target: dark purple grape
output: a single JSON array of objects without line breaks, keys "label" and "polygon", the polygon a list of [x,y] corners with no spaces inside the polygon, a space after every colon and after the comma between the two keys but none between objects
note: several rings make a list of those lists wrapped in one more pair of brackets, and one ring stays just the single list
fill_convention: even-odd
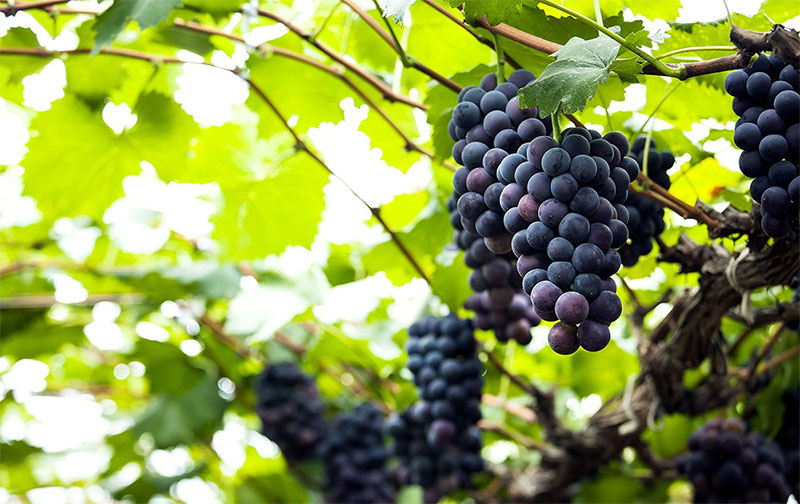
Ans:
[{"label": "dark purple grape", "polygon": [[[590,222],[585,216],[575,213],[568,213],[560,222],[558,225],[558,229],[559,235],[567,239],[576,245],[582,243],[586,238],[590,230]],[[540,220],[542,217],[540,211]]]},{"label": "dark purple grape", "polygon": [[582,243],[577,245],[572,256],[572,263],[578,273],[598,273],[602,270],[605,255],[603,251],[596,245],[589,243]]},{"label": "dark purple grape", "polygon": [[788,193],[784,188],[773,186],[763,192],[761,199],[762,210],[774,217],[781,217],[788,216],[790,206]]},{"label": "dark purple grape", "polygon": [[542,222],[534,222],[527,228],[526,235],[527,242],[534,250],[541,251],[546,250],[549,243],[556,236],[553,230]]},{"label": "dark purple grape", "polygon": [[483,196],[477,193],[472,192],[468,192],[459,197],[457,204],[457,208],[460,215],[464,218],[474,220],[486,210],[486,207]]},{"label": "dark purple grape", "polygon": [[554,198],[550,198],[541,203],[538,210],[539,221],[552,229],[558,229],[561,222],[568,213],[568,207],[563,203]]},{"label": "dark purple grape", "polygon": [[556,301],[563,292],[560,288],[550,281],[546,280],[538,283],[534,286],[531,295],[531,299],[536,310],[541,316],[543,312],[554,312]]},{"label": "dark purple grape", "polygon": [[615,293],[608,291],[602,291],[594,301],[590,305],[589,318],[608,325],[615,321],[622,314],[622,306],[619,298]]},{"label": "dark purple grape", "polygon": [[555,312],[557,317],[565,324],[574,326],[584,321],[587,317],[589,313],[589,304],[584,296],[576,292],[564,292],[557,300],[555,306]]},{"label": "dark purple grape", "polygon": [[547,245],[547,256],[553,261],[571,261],[574,250],[573,244],[567,239],[560,237],[554,237]]},{"label": "dark purple grape", "polygon": [[501,193],[500,198],[500,205],[503,211],[507,211],[512,208],[516,207],[520,200],[526,193],[523,187],[515,183],[511,183],[505,187]]},{"label": "dark purple grape", "polygon": [[774,100],[774,106],[777,113],[788,121],[797,122],[800,115],[800,94],[793,90],[784,90],[777,94]]},{"label": "dark purple grape", "polygon": [[522,143],[522,140],[515,130],[511,129],[506,129],[499,132],[495,137],[494,142],[494,146],[510,152],[516,151]]},{"label": "dark purple grape", "polygon": [[512,122],[506,113],[502,110],[492,110],[486,114],[483,120],[483,127],[487,134],[492,137],[496,136],[501,131],[505,129],[512,128]]},{"label": "dark purple grape", "polygon": [[568,173],[564,173],[557,176],[552,179],[550,187],[550,191],[555,198],[563,202],[570,202],[577,192],[579,186],[577,180]]},{"label": "dark purple grape", "polygon": [[481,98],[480,105],[480,110],[485,114],[495,110],[500,111],[504,111],[508,101],[507,97],[502,92],[494,90],[490,90]]},{"label": "dark purple grape", "polygon": [[571,159],[568,153],[564,149],[558,148],[553,148],[546,152],[542,158],[541,163],[542,170],[548,175],[552,177],[565,173],[569,170]]},{"label": "dark purple grape", "polygon": [[551,328],[548,334],[548,344],[554,352],[563,355],[568,355],[577,351],[580,346],[577,335],[577,328],[562,323],[558,323]]},{"label": "dark purple grape", "polygon": [[763,160],[769,163],[774,163],[784,158],[788,153],[789,146],[785,137],[776,134],[772,134],[764,137],[759,143],[758,148],[760,154]]},{"label": "dark purple grape", "polygon": [[533,175],[529,180],[527,186],[527,191],[536,201],[543,202],[553,197],[551,190],[552,177],[542,172],[540,172]]},{"label": "dark purple grape", "polygon": [[769,75],[763,72],[755,72],[749,76],[746,85],[747,91],[750,96],[756,99],[766,99],[768,95],[772,82],[772,80]]},{"label": "dark purple grape", "polygon": [[523,142],[529,142],[536,138],[547,134],[546,128],[543,122],[536,118],[528,118],[519,124],[517,128],[518,133]]},{"label": "dark purple grape", "polygon": [[487,151],[482,160],[482,167],[492,176],[496,177],[497,171],[501,163],[508,155],[506,151],[496,148],[492,148]]},{"label": "dark purple grape", "polygon": [[577,329],[577,337],[580,342],[580,346],[586,350],[591,352],[595,352],[601,350],[607,346],[610,340],[610,332],[608,326],[590,319],[583,322]]},{"label": "dark purple grape", "polygon": [[533,139],[530,143],[527,156],[528,160],[538,170],[542,170],[542,160],[545,153],[552,149],[559,147],[559,145],[557,141],[551,137],[543,136]]},{"label": "dark purple grape", "polygon": [[474,103],[468,102],[461,102],[453,109],[452,118],[455,125],[466,130],[468,130],[480,122],[481,110]]},{"label": "dark purple grape", "polygon": [[508,100],[509,100],[517,96],[518,89],[519,88],[512,83],[507,81],[497,85],[496,90],[503,93]]},{"label": "dark purple grape", "polygon": [[487,92],[495,89],[497,85],[497,75],[494,73],[489,73],[483,77],[480,83],[480,88]]},{"label": "dark purple grape", "polygon": [[726,76],[725,83],[725,89],[727,93],[733,96],[745,96],[747,93],[747,88],[748,74],[743,70],[735,70]]},{"label": "dark purple grape", "polygon": [[594,274],[581,273],[581,274],[576,275],[573,285],[573,290],[580,294],[590,302],[594,300],[600,293],[602,289],[602,281],[600,277]]},{"label": "dark purple grape", "polygon": [[569,290],[575,278],[576,274],[575,268],[570,262],[564,261],[554,261],[547,267],[548,280],[557,286],[563,291]]},{"label": "dark purple grape", "polygon": [[734,134],[734,144],[742,150],[757,150],[762,137],[760,130],[756,124],[749,123],[745,123],[736,127]]}]

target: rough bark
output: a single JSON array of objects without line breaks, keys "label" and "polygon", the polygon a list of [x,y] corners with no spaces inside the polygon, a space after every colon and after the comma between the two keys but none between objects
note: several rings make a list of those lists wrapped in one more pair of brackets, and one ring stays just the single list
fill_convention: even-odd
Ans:
[{"label": "rough bark", "polygon": [[[662,260],[681,263],[682,270],[700,272],[699,288],[683,290],[673,301],[673,309],[639,346],[642,371],[627,390],[607,403],[590,420],[585,431],[561,437],[555,450],[544,451],[541,463],[510,480],[508,491],[509,500],[517,502],[568,502],[574,484],[610,460],[618,458],[626,446],[638,446],[642,431],[664,412],[680,412],[696,414],[728,404],[751,384],[731,379],[727,372],[719,332],[722,317],[741,302],[743,292],[770,285],[788,285],[800,266],[800,256],[796,236],[755,252],[732,253],[720,245],[698,245],[684,235],[677,245],[662,251]],[[699,366],[707,358],[711,358],[712,372],[704,382],[693,390],[686,391],[683,382],[684,371]],[[739,222],[748,225],[746,219],[737,214]]]}]

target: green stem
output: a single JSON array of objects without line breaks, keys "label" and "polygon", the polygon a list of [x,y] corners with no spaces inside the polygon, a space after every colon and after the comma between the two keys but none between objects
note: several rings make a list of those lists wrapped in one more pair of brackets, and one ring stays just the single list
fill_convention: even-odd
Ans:
[{"label": "green stem", "polygon": [[603,33],[647,62],[664,75],[670,77],[681,78],[685,78],[685,69],[681,66],[675,67],[667,65],[648,54],[638,47],[628,42],[624,38],[610,30],[588,17],[582,14],[557,3],[552,0],[535,0],[539,3],[546,5],[570,15],[582,22],[594,28]]},{"label": "green stem", "polygon": [[413,65],[410,60],[406,54],[398,38],[395,33],[392,25],[389,21],[385,16],[377,0],[373,0],[374,4],[385,24],[395,43],[396,48],[399,56],[402,62],[404,67],[409,67]]},{"label": "green stem", "polygon": [[650,121],[658,112],[661,107],[672,93],[680,87],[681,82],[677,82],[675,86],[665,92],[661,99],[645,122],[643,124],[632,137],[630,141],[634,141],[644,130],[644,129]]},{"label": "green stem", "polygon": [[600,88],[597,89],[597,95],[601,103],[604,110],[608,125],[609,131],[615,131],[612,120],[611,115],[608,109],[609,105],[606,101],[601,92]]},{"label": "green stem", "polygon": [[737,51],[738,49],[734,46],[699,46],[697,47],[687,47],[678,49],[661,54],[656,56],[656,59],[661,60],[678,54],[690,52],[718,51]]},{"label": "green stem", "polygon": [[649,177],[648,167],[649,161],[649,152],[653,131],[653,127],[651,126],[645,139],[645,142],[642,154],[642,165],[641,169],[644,174]]},{"label": "green stem", "polygon": [[560,143],[561,139],[561,125],[560,121],[562,114],[562,105],[560,102],[555,112],[551,115],[553,134],[554,139]]},{"label": "green stem", "polygon": [[317,39],[320,34],[326,27],[329,22],[338,9],[342,4],[340,3],[336,3],[331,10],[317,30],[314,31],[309,38],[309,41],[312,43]]},{"label": "green stem", "polygon": [[601,12],[600,4],[599,0],[593,0],[595,15],[596,20],[598,24],[603,25],[602,10]]},{"label": "green stem", "polygon": [[497,60],[497,68],[496,72],[498,84],[504,82],[505,82],[504,67],[505,63],[505,59],[504,54],[501,43],[500,38],[496,33],[493,33],[495,49]]}]

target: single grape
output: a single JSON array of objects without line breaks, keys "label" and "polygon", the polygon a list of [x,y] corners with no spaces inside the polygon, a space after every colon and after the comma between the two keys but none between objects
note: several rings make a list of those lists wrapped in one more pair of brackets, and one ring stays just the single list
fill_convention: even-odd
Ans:
[{"label": "single grape", "polygon": [[548,344],[554,352],[563,355],[568,355],[577,351],[580,346],[577,335],[577,328],[561,323],[556,323],[550,330],[548,334]]},{"label": "single grape", "polygon": [[615,293],[608,291],[602,291],[594,301],[590,305],[589,318],[608,325],[615,321],[622,314],[622,307],[620,299]]},{"label": "single grape", "polygon": [[565,324],[574,326],[584,321],[587,317],[589,313],[589,304],[584,296],[577,292],[569,291],[571,292],[565,292],[560,296],[556,302],[555,307],[556,316]]},{"label": "single grape", "polygon": [[464,129],[467,130],[479,123],[481,114],[481,110],[473,103],[469,102],[461,102],[453,109],[452,118],[455,125]]},{"label": "single grape", "polygon": [[580,346],[586,350],[591,352],[595,352],[601,350],[607,346],[610,340],[610,332],[608,326],[592,320],[586,320],[577,328],[577,337],[580,342]]}]

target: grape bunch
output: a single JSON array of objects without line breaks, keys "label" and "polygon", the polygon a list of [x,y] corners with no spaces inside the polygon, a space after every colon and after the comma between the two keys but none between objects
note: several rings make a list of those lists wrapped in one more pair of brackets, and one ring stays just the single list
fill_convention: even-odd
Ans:
[{"label": "grape bunch", "polygon": [[483,367],[477,356],[477,346],[471,321],[449,315],[443,318],[430,317],[414,323],[408,330],[409,336],[406,346],[408,356],[407,367],[412,373],[421,399],[409,409],[391,418],[386,428],[395,440],[395,453],[401,461],[398,477],[401,484],[417,484],[430,491],[432,495],[441,496],[455,489],[469,487],[471,475],[481,470],[484,465],[480,456],[481,439],[476,426],[481,417],[480,404],[483,385]]},{"label": "grape bunch", "polygon": [[[619,249],[622,265],[629,267],[635,265],[640,256],[645,256],[651,252],[653,247],[653,238],[661,234],[665,228],[663,208],[650,200],[638,194],[630,193],[625,203],[629,215],[627,225],[629,231],[630,243],[624,245]],[[655,142],[651,141],[647,156],[647,175],[655,183],[666,189],[670,188],[670,181],[667,172],[675,163],[675,156],[670,151],[657,151]],[[630,155],[640,166],[644,167],[644,155],[645,137],[638,137],[631,146]]]},{"label": "grape bunch", "polygon": [[524,191],[507,176],[524,156],[529,140],[551,132],[550,118],[539,119],[537,108],[520,109],[517,90],[533,81],[534,75],[524,69],[511,73],[508,81],[497,85],[496,74],[488,74],[482,79],[480,87],[470,86],[462,90],[448,127],[454,142],[453,157],[461,166],[453,176],[454,191],[447,203],[455,233],[454,241],[459,248],[465,251],[465,263],[473,270],[469,278],[470,286],[475,292],[464,306],[476,313],[475,322],[480,329],[493,330],[499,341],[515,340],[526,345],[531,339],[530,329],[540,322],[528,297],[521,292],[521,279],[514,265],[515,256],[511,252],[511,237],[505,217],[505,210],[514,206]]},{"label": "grape bunch", "polygon": [[341,415],[334,420],[328,434],[320,448],[326,471],[325,496],[327,502],[342,503],[357,503],[394,502],[396,490],[393,479],[386,466],[391,453],[384,443],[383,430],[383,415],[370,403],[361,403],[354,411]]},{"label": "grape bunch", "polygon": [[790,489],[783,475],[785,464],[780,448],[775,442],[767,442],[763,435],[756,433],[746,434],[746,423],[738,418],[723,419],[714,417],[691,436],[688,444],[689,454],[679,459],[678,470],[688,477],[694,488],[694,502],[785,502],[789,496]]},{"label": "grape bunch", "polygon": [[293,363],[270,364],[257,378],[255,386],[257,399],[255,410],[261,420],[263,434],[279,446],[287,460],[292,461],[304,460],[315,456],[317,447],[326,434],[326,424],[323,416],[324,406],[319,397],[317,388],[313,378],[305,374]]},{"label": "grape bunch", "polygon": [[609,325],[621,315],[622,307],[616,292],[616,283],[609,277],[617,272],[621,264],[620,254],[616,250],[627,242],[629,213],[625,206],[630,182],[638,176],[638,163],[628,156],[628,140],[619,132],[611,132],[603,137],[597,132],[580,128],[571,128],[564,131],[561,143],[550,137],[538,137],[530,143],[526,160],[515,167],[513,179],[526,190],[514,209],[509,209],[505,215],[520,220],[514,227],[513,252],[518,256],[517,271],[523,278],[523,288],[531,297],[536,312],[543,320],[560,321],[549,331],[548,344],[559,354],[571,354],[581,347],[589,351],[599,351],[607,345],[610,339]]},{"label": "grape bunch", "polygon": [[482,237],[489,249],[498,254],[510,253],[510,235],[504,225],[504,214],[506,206],[513,206],[514,200],[521,196],[521,188],[513,186],[513,180],[504,176],[514,163],[524,159],[524,149],[523,145],[537,137],[548,135],[550,121],[539,118],[537,107],[521,109],[517,91],[535,79],[532,73],[526,70],[517,70],[510,75],[508,81],[497,85],[496,74],[488,74],[482,79],[480,87],[467,85],[460,93],[448,127],[450,135],[455,142],[452,151],[453,159],[462,166],[453,176],[454,190],[458,195],[456,206],[461,226],[465,230]]},{"label": "grape bunch", "polygon": [[749,189],[753,200],[761,204],[761,227],[767,235],[777,239],[788,235],[796,224],[797,214],[800,207],[800,178],[798,174],[798,161],[800,153],[800,75],[792,66],[773,56],[761,53],[751,67],[733,71],[725,79],[725,89],[733,97],[733,110],[741,118],[737,121],[734,136],[734,144],[743,150],[739,160],[739,168],[745,176],[753,178]]}]

